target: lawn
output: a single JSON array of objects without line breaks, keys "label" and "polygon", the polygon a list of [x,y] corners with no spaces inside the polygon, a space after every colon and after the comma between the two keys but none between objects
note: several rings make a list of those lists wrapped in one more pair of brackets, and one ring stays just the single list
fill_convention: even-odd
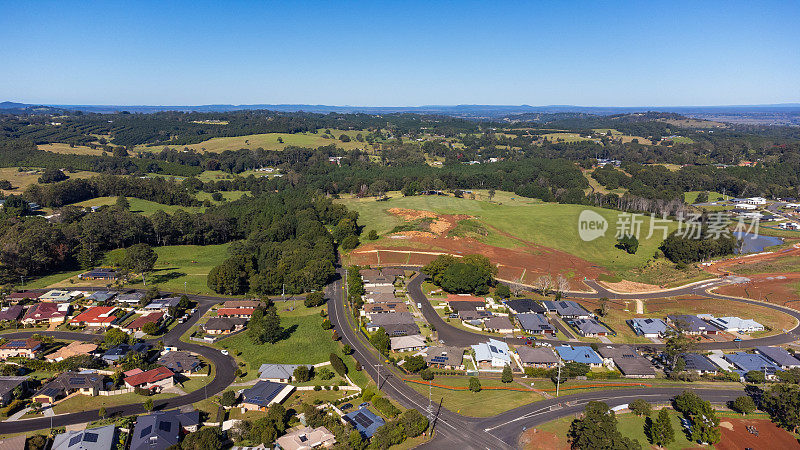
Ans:
[{"label": "lawn", "polygon": [[104,407],[108,407],[139,403],[144,403],[148,397],[155,401],[176,397],[176,394],[157,394],[149,397],[143,396],[133,393],[128,393],[111,396],[96,396],[92,397],[80,395],[64,400],[53,407],[54,413],[59,414],[78,412]]},{"label": "lawn", "polygon": [[795,256],[784,256],[771,259],[763,260],[755,262],[746,262],[735,267],[735,272],[744,275],[768,273],[785,273],[800,272],[800,260]]},{"label": "lawn", "polygon": [[[689,191],[684,193],[684,201],[689,204],[694,204],[697,197],[701,192],[708,192],[708,202],[720,201],[719,199],[725,198],[724,194],[714,191]],[[731,198],[731,195],[726,197]]]},{"label": "lawn", "polygon": [[[433,386],[431,390],[432,399],[436,403],[442,402],[443,407],[466,416],[477,417],[489,417],[520,406],[543,399],[544,397],[534,392],[509,391],[501,390],[485,390],[475,393],[468,390],[452,390],[440,388]],[[437,377],[433,382],[459,387],[468,387],[469,377]],[[481,379],[481,387],[502,387],[525,388],[517,383],[504,384],[498,380],[486,379]],[[429,391],[429,386],[416,383],[408,383],[408,385],[420,393],[427,396]]]},{"label": "lawn", "polygon": [[[190,213],[202,212],[205,209],[201,207],[191,207],[176,205],[166,205],[146,200],[139,199],[132,197],[127,198],[130,205],[130,211],[140,213],[149,216],[153,214],[158,210],[162,210],[167,213],[172,214],[179,210],[183,210]],[[117,197],[99,197],[97,198],[71,204],[75,206],[85,207],[114,205],[117,201]]]},{"label": "lawn", "polygon": [[[160,151],[165,147],[176,149],[190,148],[200,152],[211,152],[218,153],[227,150],[237,150],[245,148],[255,149],[260,148],[267,150],[282,150],[288,146],[295,146],[313,148],[334,144],[338,147],[349,150],[359,148],[365,148],[368,144],[356,141],[355,136],[360,133],[366,135],[366,131],[338,130],[332,129],[331,132],[335,139],[323,138],[324,130],[318,130],[317,134],[308,132],[292,134],[286,133],[272,133],[230,137],[217,137],[196,144],[186,145],[160,145],[151,147],[137,146],[136,151]],[[351,138],[351,142],[343,142],[338,139],[341,134],[346,134]],[[279,137],[283,142],[278,141]]]},{"label": "lawn", "polygon": [[80,145],[70,146],[70,144],[62,143],[52,143],[48,144],[41,144],[37,146],[39,150],[42,150],[62,154],[88,155],[97,156],[101,156],[104,151],[103,149],[99,147],[94,149],[90,147]]}]

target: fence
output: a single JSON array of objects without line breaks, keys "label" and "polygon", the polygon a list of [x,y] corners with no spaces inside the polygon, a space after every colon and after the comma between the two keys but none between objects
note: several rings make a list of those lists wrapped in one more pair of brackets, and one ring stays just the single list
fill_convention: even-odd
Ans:
[{"label": "fence", "polygon": [[128,393],[134,392],[134,388],[124,388],[122,389],[106,391],[99,391],[99,395],[102,396],[110,396]]}]

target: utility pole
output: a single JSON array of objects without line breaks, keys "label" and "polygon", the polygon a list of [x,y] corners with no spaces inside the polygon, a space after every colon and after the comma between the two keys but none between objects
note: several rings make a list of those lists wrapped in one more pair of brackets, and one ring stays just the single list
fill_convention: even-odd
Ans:
[{"label": "utility pole", "polygon": [[377,387],[379,390],[381,385],[380,382],[380,372],[381,364],[377,364],[373,365],[377,370],[377,377],[376,381],[377,385]]},{"label": "utility pole", "polygon": [[559,359],[557,377],[557,388],[556,397],[560,396],[559,395],[560,385],[560,377],[561,373],[562,361],[560,356],[559,354]]},{"label": "utility pole", "polygon": [[430,424],[432,424],[434,420],[434,410],[432,404],[432,381],[429,380],[429,404],[427,408],[428,418]]}]

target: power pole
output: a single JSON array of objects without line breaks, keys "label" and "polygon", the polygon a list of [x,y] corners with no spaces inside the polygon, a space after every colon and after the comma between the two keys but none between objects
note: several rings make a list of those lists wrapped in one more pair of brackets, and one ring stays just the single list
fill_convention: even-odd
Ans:
[{"label": "power pole", "polygon": [[557,388],[556,397],[560,396],[559,395],[560,385],[560,377],[561,373],[562,361],[559,354],[559,360],[557,378]]},{"label": "power pole", "polygon": [[429,380],[429,404],[427,408],[427,412],[429,423],[432,424],[434,420],[434,410],[432,404],[432,381]]}]

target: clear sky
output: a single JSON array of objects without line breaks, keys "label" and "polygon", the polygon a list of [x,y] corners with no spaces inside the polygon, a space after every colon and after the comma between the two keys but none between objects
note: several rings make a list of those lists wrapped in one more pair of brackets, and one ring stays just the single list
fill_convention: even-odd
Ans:
[{"label": "clear sky", "polygon": [[502,104],[614,106],[665,106],[753,104],[800,102],[800,1],[652,1],[612,2],[590,1],[517,2],[351,1],[334,2],[124,1],[7,1],[0,3],[0,100],[57,104],[126,104],[171,105],[285,103],[374,106],[399,106],[459,104]]}]

